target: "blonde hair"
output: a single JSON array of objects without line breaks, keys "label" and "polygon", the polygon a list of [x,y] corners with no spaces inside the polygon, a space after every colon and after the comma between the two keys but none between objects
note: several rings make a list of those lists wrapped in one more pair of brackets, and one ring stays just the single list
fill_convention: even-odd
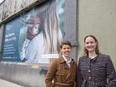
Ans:
[{"label": "blonde hair", "polygon": [[56,0],[51,0],[50,3],[50,4],[46,12],[45,23],[44,21],[45,29],[45,36],[46,34],[45,41],[45,49],[46,47],[45,53],[60,53],[60,48],[59,48],[62,41],[62,35],[59,22],[59,17],[56,11]]}]

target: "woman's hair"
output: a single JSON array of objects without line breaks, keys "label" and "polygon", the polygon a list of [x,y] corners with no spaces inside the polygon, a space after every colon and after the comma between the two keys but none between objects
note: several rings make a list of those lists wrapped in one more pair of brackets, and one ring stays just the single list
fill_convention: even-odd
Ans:
[{"label": "woman's hair", "polygon": [[60,46],[61,49],[63,46],[64,45],[69,45],[72,49],[72,46],[70,42],[68,41],[63,41]]},{"label": "woman's hair", "polygon": [[[92,35],[87,35],[84,39],[84,44],[86,39],[86,38],[91,37],[94,39],[97,44],[95,50],[96,54],[99,54],[99,46],[98,41],[96,37]],[[88,55],[88,51],[84,46],[84,54],[87,55]]]},{"label": "woman's hair", "polygon": [[47,3],[49,3],[49,6],[45,12],[46,18],[45,16],[44,27],[45,33],[44,31],[45,39],[45,49],[46,47],[45,53],[60,53],[60,51],[59,47],[62,41],[62,35],[59,22],[59,18],[58,14],[56,10],[56,0],[51,0]]}]

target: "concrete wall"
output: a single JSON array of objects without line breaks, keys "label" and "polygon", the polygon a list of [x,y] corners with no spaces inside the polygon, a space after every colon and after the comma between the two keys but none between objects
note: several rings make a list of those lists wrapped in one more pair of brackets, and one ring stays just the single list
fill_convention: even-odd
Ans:
[{"label": "concrete wall", "polygon": [[78,45],[77,40],[77,35],[76,24],[77,24],[76,21],[77,23],[76,18],[78,16],[76,12],[77,8],[78,10],[77,5],[77,0],[73,0],[73,2],[70,0],[65,0],[65,26],[64,31],[65,33],[64,40],[66,40],[70,41],[73,47],[71,55],[71,57],[75,59],[76,61],[77,59],[77,49]]},{"label": "concrete wall", "polygon": [[78,36],[79,44],[78,57],[82,55],[83,53],[83,39],[86,35],[91,34],[95,35],[97,38],[99,42],[100,47],[100,51],[103,53],[110,55],[115,66],[116,68],[116,37],[115,39],[116,35],[116,7],[115,2],[116,4],[116,0],[78,0],[78,26],[77,24],[78,28]]},{"label": "concrete wall", "polygon": [[32,64],[23,63],[7,62],[4,62],[0,63],[0,78],[16,83],[25,87],[45,87],[45,73],[46,75],[48,65]]}]

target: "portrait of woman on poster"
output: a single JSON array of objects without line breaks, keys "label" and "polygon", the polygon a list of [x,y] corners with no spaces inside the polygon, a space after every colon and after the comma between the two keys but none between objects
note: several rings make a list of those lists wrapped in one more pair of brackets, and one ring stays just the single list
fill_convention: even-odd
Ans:
[{"label": "portrait of woman on poster", "polygon": [[109,55],[103,54],[99,52],[99,46],[98,41],[96,37],[92,35],[87,35],[84,39],[84,54],[83,56],[79,58],[77,72],[77,83],[78,87],[116,87],[116,72],[110,57]]},{"label": "portrait of woman on poster", "polygon": [[29,44],[34,37],[39,33],[40,19],[37,15],[32,15],[27,22],[27,30],[26,37],[24,41],[21,54],[21,58],[22,62],[25,62],[27,60],[26,57],[26,51]]},{"label": "portrait of woman on poster", "polygon": [[60,49],[58,48],[60,45],[62,41],[62,34],[60,29],[59,20],[58,13],[57,15],[56,8],[56,0],[51,0],[45,5],[48,5],[48,8],[43,12],[40,14],[39,12],[40,23],[39,28],[39,32],[32,40],[29,44],[26,51],[26,55],[25,56],[27,61],[25,62],[40,63],[49,63],[50,61],[50,59],[48,58],[43,58],[42,55],[45,54],[58,54],[60,51]]}]

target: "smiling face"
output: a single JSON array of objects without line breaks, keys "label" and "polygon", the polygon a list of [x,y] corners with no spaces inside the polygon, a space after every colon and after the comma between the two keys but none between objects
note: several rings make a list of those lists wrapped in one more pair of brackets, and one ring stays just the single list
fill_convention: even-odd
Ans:
[{"label": "smiling face", "polygon": [[72,48],[68,45],[66,44],[62,46],[61,51],[62,55],[64,55],[66,57],[70,57],[70,53]]},{"label": "smiling face", "polygon": [[90,37],[87,37],[85,40],[85,44],[84,42],[85,46],[85,49],[89,52],[95,52],[97,44],[97,42],[95,42],[94,38]]}]

